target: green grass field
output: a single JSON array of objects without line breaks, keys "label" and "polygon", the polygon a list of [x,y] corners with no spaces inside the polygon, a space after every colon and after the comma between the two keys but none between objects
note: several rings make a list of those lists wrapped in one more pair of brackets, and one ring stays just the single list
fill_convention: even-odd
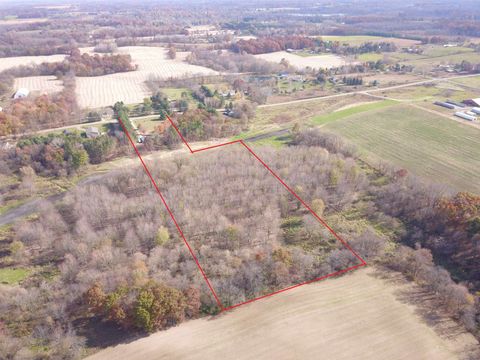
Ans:
[{"label": "green grass field", "polygon": [[353,46],[357,46],[367,42],[390,42],[394,43],[398,47],[405,47],[414,45],[419,44],[419,41],[407,39],[399,38],[388,37],[374,36],[362,35],[340,36],[331,36],[325,35],[327,36],[319,36],[324,40],[333,41],[337,41],[342,44],[346,43]]},{"label": "green grass field", "polygon": [[331,122],[348,117],[355,114],[372,111],[372,110],[379,109],[386,107],[391,106],[397,103],[397,102],[389,100],[380,101],[364,104],[337,111],[327,114],[316,116],[312,118],[312,123],[315,125],[325,125]]},{"label": "green grass field", "polygon": [[4,269],[0,269],[0,284],[4,284],[13,285],[17,284],[23,280],[30,274],[30,270],[29,269],[21,268],[2,268]]},{"label": "green grass field", "polygon": [[190,90],[189,90],[186,88],[162,88],[161,91],[163,93],[169,98],[174,100],[181,99],[183,91],[184,92],[186,92],[190,97]]},{"label": "green grass field", "polygon": [[366,42],[379,41],[381,41],[386,38],[384,38],[377,36],[368,36],[364,35],[356,36],[330,36],[326,35],[328,36],[321,36],[322,39],[326,41],[337,41],[341,43],[347,43],[351,45],[360,45]]},{"label": "green grass field", "polygon": [[451,100],[461,101],[465,99],[477,97],[476,93],[469,90],[466,90],[459,86],[446,82],[442,82],[434,85],[421,85],[405,88],[401,88],[387,91],[382,93],[387,96],[395,99],[412,101],[416,102],[427,101],[433,102],[437,100],[453,99]]},{"label": "green grass field", "polygon": [[382,60],[384,58],[384,54],[370,53],[359,54],[358,59],[359,61],[366,62]]},{"label": "green grass field", "polygon": [[382,159],[392,163],[397,166],[406,168],[412,173],[426,178],[436,183],[444,183],[458,190],[475,192],[480,194],[480,130],[406,105],[396,105],[391,107],[356,113],[327,123],[325,129],[343,136],[359,147],[362,157],[371,162],[375,162]]},{"label": "green grass field", "polygon": [[408,65],[413,65],[417,70],[421,70],[430,69],[434,66],[442,64],[460,64],[463,60],[468,61],[472,63],[480,63],[480,53],[474,52],[464,52],[464,53],[428,58],[422,58],[411,60],[403,62]]},{"label": "green grass field", "polygon": [[446,56],[453,55],[461,53],[470,53],[474,52],[474,49],[466,47],[445,47],[441,45],[428,45],[421,56],[426,57],[433,57]]},{"label": "green grass field", "polygon": [[158,115],[153,117],[146,117],[139,119],[135,119],[134,121],[137,126],[138,127],[143,129],[148,132],[153,132],[155,128],[162,124],[163,120],[159,120],[159,116]]},{"label": "green grass field", "polygon": [[463,78],[451,80],[455,83],[457,83],[463,85],[480,89],[480,75],[476,77]]}]

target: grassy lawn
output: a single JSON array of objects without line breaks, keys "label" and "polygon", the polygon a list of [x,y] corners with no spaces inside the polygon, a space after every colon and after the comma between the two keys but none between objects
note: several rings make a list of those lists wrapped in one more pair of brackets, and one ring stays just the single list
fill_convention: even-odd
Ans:
[{"label": "grassy lawn", "polygon": [[432,101],[449,99],[461,101],[467,98],[475,97],[475,94],[470,91],[467,91],[460,87],[449,83],[444,82],[433,85],[421,85],[387,91],[382,93],[389,97],[402,100],[419,101]]},{"label": "grassy lawn", "polygon": [[347,96],[338,98],[322,99],[321,98],[304,102],[300,102],[296,103],[279,105],[271,107],[261,107],[257,108],[255,117],[252,121],[250,126],[253,131],[256,131],[265,126],[273,124],[281,124],[298,122],[302,123],[307,121],[314,115],[331,112],[344,106],[359,102],[370,101],[372,98],[356,94],[356,95]]},{"label": "grassy lawn", "polygon": [[385,57],[398,62],[412,60],[416,60],[424,58],[424,56],[422,55],[411,53],[396,51],[397,52],[384,53]]},{"label": "grassy lawn", "polygon": [[254,142],[255,145],[264,146],[271,146],[275,148],[279,148],[289,143],[292,139],[291,135],[285,135],[281,136],[274,136],[257,141]]},{"label": "grassy lawn", "polygon": [[394,43],[398,47],[405,47],[420,43],[415,40],[404,39],[400,38],[384,37],[379,36],[357,35],[353,35],[351,36],[320,36],[324,40],[333,41],[337,41],[342,44],[346,43],[353,46],[357,46],[367,42],[390,42]]},{"label": "grassy lawn", "polygon": [[12,226],[11,224],[7,224],[7,225],[0,226],[0,242],[6,242],[11,234],[12,230]]},{"label": "grassy lawn", "polygon": [[[187,95],[185,99],[188,103],[189,108],[196,108],[198,104],[198,101],[193,98],[190,90],[186,88],[162,88],[161,91],[164,94],[170,99],[173,100],[178,100],[182,99],[182,93],[186,93]],[[214,90],[213,88],[210,89]]]},{"label": "grassy lawn", "polygon": [[182,93],[185,92],[190,96],[190,91],[186,88],[162,88],[161,91],[163,93],[169,98],[173,100],[181,99]]},{"label": "grassy lawn", "polygon": [[480,193],[480,134],[480,130],[406,105],[398,105],[393,107],[358,113],[344,117],[338,121],[330,121],[324,128],[347,138],[359,147],[361,154],[366,160],[375,162],[382,159],[407,169],[412,173],[426,178],[438,183],[443,183],[451,186],[455,189]]},{"label": "grassy lawn", "polygon": [[337,111],[327,114],[316,116],[312,118],[312,123],[315,125],[324,125],[331,122],[348,117],[355,114],[372,111],[372,110],[379,109],[386,107],[391,106],[397,103],[397,102],[390,100],[379,101],[360,105]]},{"label": "grassy lawn", "polygon": [[33,181],[34,189],[32,192],[24,190],[20,187],[14,187],[8,190],[1,188],[5,186],[20,184],[20,179],[15,176],[8,176],[0,175],[0,183],[1,185],[0,189],[2,193],[8,192],[0,205],[0,215],[5,213],[12,209],[17,207],[34,198],[39,198],[46,197],[53,194],[65,191],[66,190],[74,185],[77,177],[75,176],[61,178],[35,176]]},{"label": "grassy lawn", "polygon": [[441,45],[430,45],[425,48],[425,49],[422,55],[422,56],[427,57],[433,57],[444,56],[453,55],[461,53],[465,53],[474,52],[474,49],[465,47],[445,47]]},{"label": "grassy lawn", "polygon": [[151,132],[163,122],[163,121],[158,119],[158,115],[157,117],[135,120],[135,124],[139,127],[141,126],[143,130],[144,128],[147,132]]},{"label": "grassy lawn", "polygon": [[31,271],[31,270],[23,268],[2,268],[4,269],[0,269],[0,283],[2,284],[15,285],[27,278]]},{"label": "grassy lawn", "polygon": [[464,53],[456,54],[437,57],[429,58],[424,58],[405,61],[405,64],[409,65],[413,65],[418,70],[425,70],[430,69],[436,65],[445,64],[459,64],[464,60],[473,63],[480,63],[480,53],[472,52],[466,52]]},{"label": "grassy lawn", "polygon": [[321,36],[322,39],[326,41],[337,41],[341,43],[346,43],[350,45],[360,45],[366,42],[377,42],[387,40],[389,39],[377,36],[370,36],[362,35],[360,36]]},{"label": "grassy lawn", "polygon": [[451,80],[455,83],[456,83],[480,89],[480,75],[476,77],[463,78]]},{"label": "grassy lawn", "polygon": [[363,53],[365,54],[361,54],[358,56],[358,60],[364,62],[368,62],[381,60],[385,57],[384,56],[383,54],[371,53]]}]

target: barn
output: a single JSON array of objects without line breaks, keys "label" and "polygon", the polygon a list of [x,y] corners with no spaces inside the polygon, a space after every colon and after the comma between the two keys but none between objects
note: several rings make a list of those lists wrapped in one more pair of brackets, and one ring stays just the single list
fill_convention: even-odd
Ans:
[{"label": "barn", "polygon": [[469,106],[478,107],[480,107],[480,98],[476,98],[472,99],[468,99],[463,101],[463,103]]}]

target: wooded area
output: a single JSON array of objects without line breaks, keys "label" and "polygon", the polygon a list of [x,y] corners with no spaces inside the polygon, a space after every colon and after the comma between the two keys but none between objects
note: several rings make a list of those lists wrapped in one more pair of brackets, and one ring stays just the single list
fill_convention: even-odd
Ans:
[{"label": "wooded area", "polygon": [[[59,271],[59,276],[47,282],[40,273],[24,284],[23,289],[7,288],[0,299],[1,319],[7,326],[10,335],[21,339],[19,345],[27,346],[43,333],[52,351],[63,351],[70,356],[82,343],[69,325],[75,318],[88,322],[98,318],[115,323],[130,331],[152,331],[174,325],[186,319],[217,312],[217,305],[167,213],[141,170],[136,168],[105,176],[99,182],[79,187],[72,191],[57,206],[46,201],[38,218],[17,223],[9,235],[11,259],[17,265],[37,264],[46,267],[44,271]],[[403,272],[413,280],[443,297],[445,310],[475,333],[479,302],[464,285],[454,283],[447,272],[433,263],[433,257],[449,255],[463,271],[465,284],[478,289],[478,250],[471,246],[478,236],[479,200],[475,195],[460,194],[452,198],[439,197],[403,172],[387,173],[388,181],[382,184],[358,166],[354,159],[355,149],[337,137],[307,130],[296,135],[295,145],[279,150],[260,148],[255,151],[277,172],[343,237],[370,263],[376,262]],[[224,305],[233,304],[296,283],[317,277],[355,264],[359,261],[347,250],[243,148],[234,145],[219,151],[214,151],[189,158],[179,157],[169,161],[163,160],[149,166],[186,236]],[[63,329],[62,337],[69,339],[71,346],[63,348],[57,343],[58,329]],[[453,232],[458,246],[438,247]],[[417,250],[401,245],[393,245],[392,240],[409,245],[418,243]],[[39,320],[50,317],[51,325]],[[445,218],[449,227],[439,226]]]}]

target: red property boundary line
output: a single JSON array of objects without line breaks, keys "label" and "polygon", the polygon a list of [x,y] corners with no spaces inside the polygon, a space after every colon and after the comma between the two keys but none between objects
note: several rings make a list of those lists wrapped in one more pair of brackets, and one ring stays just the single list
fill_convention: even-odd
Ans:
[{"label": "red property boundary line", "polygon": [[228,307],[224,307],[216,293],[200,263],[194,253],[170,208],[156,183],[125,126],[120,118],[117,119],[137,155],[146,173],[150,179],[155,189],[173,221],[179,233],[190,253],[203,277],[207,285],[212,293],[221,312],[233,309],[243,305],[281,293],[304,285],[319,281],[345,273],[367,265],[367,264],[351,247],[346,241],[342,238],[320,217],[312,210],[310,206],[292,190],[243,140],[237,140],[197,149],[193,150],[181,133],[176,125],[170,117],[165,115],[186,146],[191,154],[228,145],[239,143],[244,147],[300,202],[326,229],[352,253],[361,263],[311,280],[310,280],[275,291],[271,293],[248,300]]}]

